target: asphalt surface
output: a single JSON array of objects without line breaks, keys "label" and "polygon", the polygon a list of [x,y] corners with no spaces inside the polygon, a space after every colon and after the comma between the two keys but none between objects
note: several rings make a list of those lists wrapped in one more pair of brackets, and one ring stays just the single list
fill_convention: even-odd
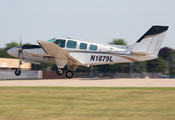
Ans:
[{"label": "asphalt surface", "polygon": [[37,80],[33,79],[26,80],[28,79],[12,80],[0,80],[0,86],[49,86],[53,86],[70,87],[175,87],[175,79],[136,79],[119,79],[121,78],[115,79],[103,79],[85,78],[74,78],[72,79],[35,79]]}]

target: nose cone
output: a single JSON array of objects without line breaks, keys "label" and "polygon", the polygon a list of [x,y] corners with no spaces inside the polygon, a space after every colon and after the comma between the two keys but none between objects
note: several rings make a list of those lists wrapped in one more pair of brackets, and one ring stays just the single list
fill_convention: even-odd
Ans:
[{"label": "nose cone", "polygon": [[18,56],[18,52],[14,49],[17,47],[13,48],[12,48],[7,51],[8,54],[12,56],[17,57]]},{"label": "nose cone", "polygon": [[13,53],[13,49],[12,51],[13,48],[10,49],[6,52],[10,55],[14,54]]}]

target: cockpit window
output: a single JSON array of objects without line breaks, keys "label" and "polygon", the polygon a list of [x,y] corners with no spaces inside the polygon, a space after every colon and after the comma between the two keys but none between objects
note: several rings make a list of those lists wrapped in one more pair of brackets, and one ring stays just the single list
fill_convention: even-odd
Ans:
[{"label": "cockpit window", "polygon": [[52,42],[57,38],[51,38],[53,39],[50,39],[46,42]]},{"label": "cockpit window", "polygon": [[68,40],[67,44],[67,48],[76,48],[77,41],[76,43],[76,41]]},{"label": "cockpit window", "polygon": [[63,39],[58,39],[53,42],[54,43],[59,46],[63,48],[64,46],[65,48],[65,40]]},{"label": "cockpit window", "polygon": [[87,48],[87,44],[85,43],[80,43],[80,49],[86,49]]},{"label": "cockpit window", "polygon": [[97,50],[97,46],[95,45],[90,45],[90,50]]}]

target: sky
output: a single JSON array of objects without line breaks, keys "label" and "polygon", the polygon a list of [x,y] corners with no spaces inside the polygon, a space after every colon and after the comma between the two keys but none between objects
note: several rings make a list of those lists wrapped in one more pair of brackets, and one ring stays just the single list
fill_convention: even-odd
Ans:
[{"label": "sky", "polygon": [[175,0],[0,0],[0,48],[4,48],[7,43],[14,41],[19,43],[21,37],[23,43],[36,43],[37,40],[41,40],[46,41],[52,38],[60,38],[67,34],[66,36],[74,39],[84,41],[88,38],[88,42],[106,44],[114,39],[123,39],[130,45],[136,42],[151,26],[156,25],[160,25],[169,26],[165,39],[161,47],[169,47],[175,49],[175,12],[174,14],[175,8]]}]

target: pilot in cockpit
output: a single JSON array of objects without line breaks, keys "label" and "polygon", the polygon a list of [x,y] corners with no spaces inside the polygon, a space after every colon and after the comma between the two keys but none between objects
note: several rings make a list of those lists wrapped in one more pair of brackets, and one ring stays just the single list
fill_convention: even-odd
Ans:
[{"label": "pilot in cockpit", "polygon": [[62,41],[59,41],[57,44],[58,46],[63,47],[65,46],[63,44]]}]

